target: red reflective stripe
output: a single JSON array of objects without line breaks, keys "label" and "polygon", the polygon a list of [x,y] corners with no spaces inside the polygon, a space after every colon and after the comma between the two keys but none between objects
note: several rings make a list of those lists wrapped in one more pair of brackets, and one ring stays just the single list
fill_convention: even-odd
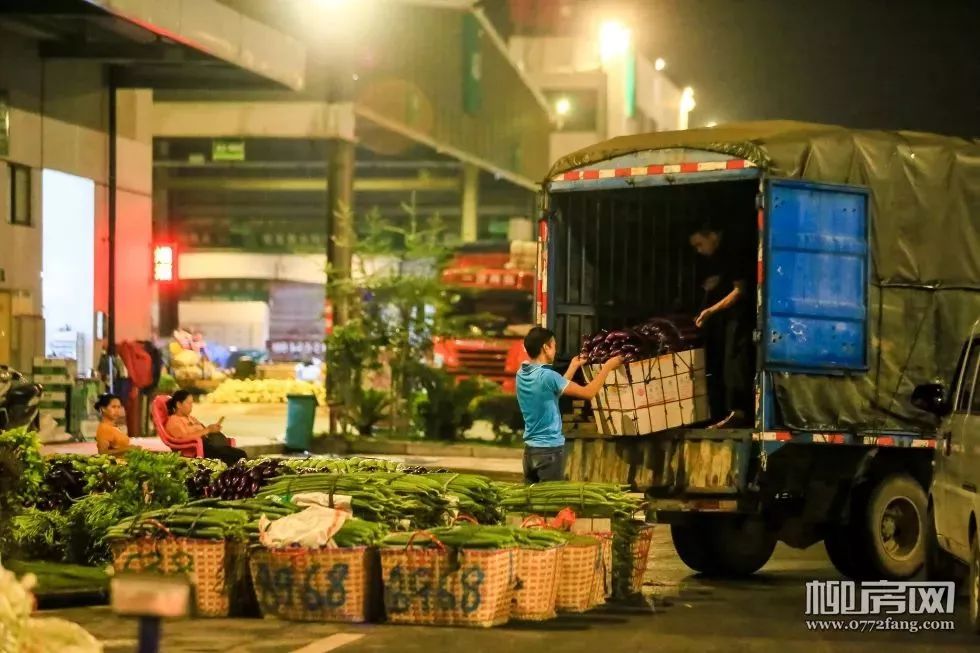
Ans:
[{"label": "red reflective stripe", "polygon": [[563,178],[566,181],[577,181],[580,177],[580,173],[577,171],[568,172],[564,173]]},{"label": "red reflective stripe", "polygon": [[876,438],[876,444],[880,446],[894,446],[895,442],[894,438],[889,436],[884,436]]},{"label": "red reflective stripe", "polygon": [[845,436],[842,434],[829,434],[827,437],[827,442],[834,444],[845,444]]},{"label": "red reflective stripe", "polygon": [[615,168],[615,177],[626,177],[631,176],[632,172],[631,173],[631,168]]},{"label": "red reflective stripe", "polygon": [[726,169],[744,169],[746,166],[746,160],[734,159],[726,162]]},{"label": "red reflective stripe", "polygon": [[586,170],[582,172],[583,179],[590,180],[594,180],[599,178],[599,170]]},{"label": "red reflective stripe", "polygon": [[697,172],[699,168],[698,167],[698,163],[680,163],[680,169],[682,173]]},{"label": "red reflective stripe", "polygon": [[792,439],[792,434],[789,432],[776,432],[775,436],[777,441],[788,441]]},{"label": "red reflective stripe", "polygon": [[663,174],[664,170],[664,165],[654,164],[656,165],[647,165],[647,174],[656,175]]}]

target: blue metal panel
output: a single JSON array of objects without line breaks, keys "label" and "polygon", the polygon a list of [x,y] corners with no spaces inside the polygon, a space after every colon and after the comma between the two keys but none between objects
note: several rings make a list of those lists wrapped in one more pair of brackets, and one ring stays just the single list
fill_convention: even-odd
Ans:
[{"label": "blue metal panel", "polygon": [[764,344],[767,369],[831,373],[866,369],[868,357],[868,196],[866,190],[848,186],[819,184],[795,180],[772,179],[768,181],[764,286],[765,316]]}]

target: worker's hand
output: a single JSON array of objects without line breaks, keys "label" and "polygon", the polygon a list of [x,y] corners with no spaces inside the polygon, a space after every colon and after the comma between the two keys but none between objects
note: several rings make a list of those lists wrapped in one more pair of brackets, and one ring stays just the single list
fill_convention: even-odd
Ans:
[{"label": "worker's hand", "polygon": [[208,426],[206,430],[207,434],[217,434],[221,432],[221,423],[216,423]]},{"label": "worker's hand", "polygon": [[576,370],[582,367],[586,363],[586,359],[580,355],[576,355],[570,362],[569,369]]},{"label": "worker's hand", "polygon": [[695,320],[695,325],[699,328],[703,328],[705,323],[715,312],[713,308],[707,308],[702,311]]},{"label": "worker's hand", "polygon": [[609,371],[614,370],[618,368],[623,364],[624,360],[622,356],[616,356],[611,358],[605,363],[603,367]]}]

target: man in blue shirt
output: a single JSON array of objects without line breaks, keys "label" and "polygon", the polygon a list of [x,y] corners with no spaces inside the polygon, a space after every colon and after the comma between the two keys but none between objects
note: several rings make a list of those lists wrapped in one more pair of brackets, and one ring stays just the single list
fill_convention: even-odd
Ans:
[{"label": "man in blue shirt", "polygon": [[571,362],[564,376],[560,375],[552,369],[557,349],[554,332],[541,327],[533,327],[524,339],[524,347],[532,361],[523,363],[516,376],[516,393],[525,423],[524,439],[525,447],[523,462],[525,481],[529,483],[564,480],[564,443],[563,426],[559,406],[559,396],[566,395],[574,398],[592,400],[601,388],[607,375],[622,364],[622,357],[615,357],[606,362],[593,380],[584,387],[570,380],[584,362],[578,355]]}]

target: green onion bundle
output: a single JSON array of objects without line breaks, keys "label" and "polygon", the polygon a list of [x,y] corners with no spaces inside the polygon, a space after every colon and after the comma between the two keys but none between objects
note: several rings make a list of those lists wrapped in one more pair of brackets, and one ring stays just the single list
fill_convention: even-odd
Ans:
[{"label": "green onion bundle", "polygon": [[141,536],[162,537],[170,536],[200,539],[245,539],[247,526],[250,520],[249,512],[240,509],[185,505],[172,508],[150,511],[123,520],[108,530],[105,540],[112,541],[130,539]]}]

